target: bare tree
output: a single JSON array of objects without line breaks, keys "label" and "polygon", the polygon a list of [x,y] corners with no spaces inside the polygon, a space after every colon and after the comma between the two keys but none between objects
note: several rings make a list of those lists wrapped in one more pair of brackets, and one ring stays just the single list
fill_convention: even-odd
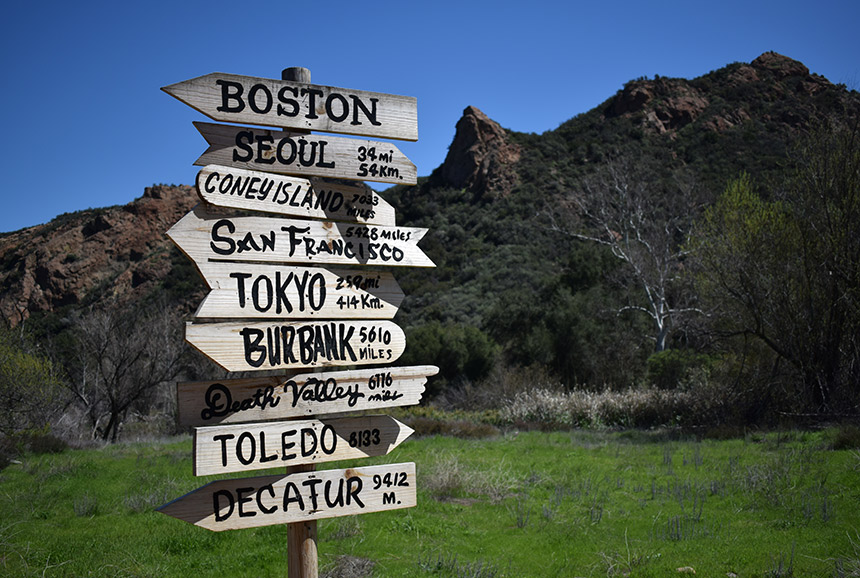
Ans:
[{"label": "bare tree", "polygon": [[90,310],[76,319],[74,330],[76,352],[70,365],[68,386],[75,398],[85,409],[94,436],[105,440],[116,441],[121,425],[131,410],[148,406],[158,384],[174,379],[181,368],[186,349],[180,335],[182,324],[164,305],[155,305],[148,309],[125,311],[112,309]]},{"label": "bare tree", "polygon": [[651,318],[654,327],[655,352],[665,350],[669,334],[683,317],[700,310],[692,305],[691,294],[682,287],[683,262],[689,253],[684,245],[699,207],[695,181],[682,173],[674,174],[671,180],[673,190],[662,190],[654,174],[629,158],[623,158],[609,162],[594,174],[583,179],[579,188],[568,195],[570,209],[562,225],[559,218],[553,218],[553,228],[564,235],[609,247],[613,255],[627,265],[643,299],[619,308],[619,313],[626,311],[642,312]]}]

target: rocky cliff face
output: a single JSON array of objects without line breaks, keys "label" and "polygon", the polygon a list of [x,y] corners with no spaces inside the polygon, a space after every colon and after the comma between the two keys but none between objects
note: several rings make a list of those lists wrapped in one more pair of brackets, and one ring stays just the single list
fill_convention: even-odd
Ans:
[{"label": "rocky cliff face", "polygon": [[122,304],[151,292],[171,271],[172,244],[164,233],[198,201],[193,188],[186,186],[175,187],[155,186],[146,189],[143,195],[127,205],[63,215],[46,224],[28,228],[0,237],[0,313],[14,326],[36,313],[54,311],[63,306],[106,300]]},{"label": "rocky cliff face", "polygon": [[456,133],[445,160],[438,173],[443,183],[453,188],[469,190],[479,197],[488,194],[504,194],[510,190],[516,179],[513,167],[520,157],[520,148],[509,140],[506,131],[477,108],[470,106],[464,110],[463,115],[456,125]]},{"label": "rocky cliff face", "polygon": [[[812,120],[810,111],[805,111],[799,100],[814,96],[834,87],[827,79],[810,73],[807,67],[799,62],[774,52],[766,52],[750,63],[737,63],[719,71],[694,80],[668,78],[642,79],[629,82],[609,103],[605,111],[606,118],[623,117],[635,119],[644,131],[654,134],[673,134],[680,129],[700,119],[703,130],[722,132],[743,124],[758,114],[764,121],[775,120],[798,128]],[[762,109],[779,107],[781,103],[780,118],[773,118],[773,113]],[[722,77],[715,83],[708,78],[722,73]]]}]

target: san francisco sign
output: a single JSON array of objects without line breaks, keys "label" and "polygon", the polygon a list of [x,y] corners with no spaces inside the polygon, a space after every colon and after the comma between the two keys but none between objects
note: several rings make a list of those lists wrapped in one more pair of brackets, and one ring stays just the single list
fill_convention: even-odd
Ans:
[{"label": "san francisco sign", "polygon": [[214,120],[240,124],[260,125],[417,141],[417,100],[413,97],[386,94],[221,73],[212,73],[164,87],[162,90]]},{"label": "san francisco sign", "polygon": [[264,216],[230,216],[197,205],[166,233],[192,261],[214,260],[317,264],[434,267],[433,263],[417,245],[428,229],[421,228],[397,227],[323,221],[306,221]]}]

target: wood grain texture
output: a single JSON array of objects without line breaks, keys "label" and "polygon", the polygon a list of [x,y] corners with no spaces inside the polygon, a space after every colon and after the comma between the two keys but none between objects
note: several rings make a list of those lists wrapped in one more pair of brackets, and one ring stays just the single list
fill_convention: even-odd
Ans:
[{"label": "wood grain texture", "polygon": [[194,317],[198,319],[338,319],[343,318],[366,319],[391,319],[396,313],[405,295],[390,272],[367,270],[332,270],[316,267],[300,267],[281,265],[200,261],[197,266],[211,290],[200,304]]},{"label": "wood grain texture", "polygon": [[394,208],[376,192],[361,185],[326,182],[319,178],[306,179],[208,164],[197,175],[196,186],[199,197],[209,204],[221,207],[258,211],[296,217],[384,225],[395,225],[395,215]]},{"label": "wood grain texture", "polygon": [[401,356],[405,348],[405,333],[391,321],[367,321],[283,322],[227,322],[186,324],[185,340],[227,371],[249,371],[359,365],[376,365],[392,363]]},{"label": "wood grain texture", "polygon": [[168,237],[194,262],[210,260],[316,264],[434,267],[433,261],[416,245],[428,230],[421,228],[398,227],[290,219],[270,216],[240,216],[214,210],[199,204],[167,231]]},{"label": "wood grain texture", "polygon": [[195,126],[210,146],[193,164],[203,166],[213,164],[236,168],[300,176],[313,176],[409,185],[417,184],[417,168],[394,144],[386,142],[338,137],[315,134],[303,134],[198,122],[194,122]]},{"label": "wood grain texture", "polygon": [[370,415],[357,417],[296,420],[260,423],[225,425],[195,428],[193,448],[194,475],[201,476],[275,468],[311,463],[315,464],[340,460],[355,459],[386,455],[408,438],[414,431],[392,417],[381,415]]},{"label": "wood grain texture", "polygon": [[357,411],[378,410],[419,404],[427,379],[438,373],[439,367],[426,365],[333,371],[317,373],[302,373],[252,378],[177,383],[178,422],[183,427],[273,420]]},{"label": "wood grain texture", "polygon": [[[163,87],[162,90],[214,120],[235,123],[300,129],[412,141],[418,140],[417,99],[411,97],[278,80],[219,73],[212,73]],[[367,115],[361,106],[367,107]]]},{"label": "wood grain texture", "polygon": [[219,531],[282,524],[413,507],[417,504],[416,493],[415,463],[404,463],[249,478],[222,480],[210,483],[159,508],[160,512],[210,530]]}]

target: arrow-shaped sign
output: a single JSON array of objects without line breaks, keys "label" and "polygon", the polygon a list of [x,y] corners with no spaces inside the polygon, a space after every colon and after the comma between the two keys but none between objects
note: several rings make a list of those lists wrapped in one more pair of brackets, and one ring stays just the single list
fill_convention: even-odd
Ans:
[{"label": "arrow-shaped sign", "polygon": [[203,200],[215,206],[266,212],[299,217],[384,225],[395,225],[394,208],[373,190],[361,184],[349,184],[326,182],[317,178],[312,180],[214,165],[208,165],[197,174],[197,192]]},{"label": "arrow-shaped sign", "polygon": [[196,318],[231,319],[245,318],[260,319],[326,319],[339,318],[390,319],[396,314],[404,295],[391,272],[334,270],[280,265],[201,261],[196,264],[212,290],[201,303],[195,315]]},{"label": "arrow-shaped sign", "polygon": [[387,364],[397,360],[405,349],[405,335],[397,325],[388,321],[329,321],[325,322],[290,323],[237,322],[219,323],[187,323],[186,328],[186,341],[228,371],[245,371],[335,366]]},{"label": "arrow-shaped sign", "polygon": [[406,463],[248,478],[222,480],[210,483],[159,508],[160,512],[210,530],[217,531],[281,524],[412,507],[416,505],[415,463]]},{"label": "arrow-shaped sign", "polygon": [[197,205],[166,233],[189,258],[198,263],[208,260],[243,261],[286,263],[432,267],[436,265],[416,245],[428,229],[285,219],[277,217],[257,216],[229,216]]},{"label": "arrow-shaped sign", "polygon": [[212,73],[161,88],[167,93],[215,120],[234,123],[281,127],[416,141],[417,137],[417,100],[413,97],[385,94],[277,80],[218,73]]},{"label": "arrow-shaped sign", "polygon": [[370,410],[379,410],[419,404],[427,378],[438,373],[439,368],[435,366],[404,366],[301,374],[211,381],[177,383],[178,421],[182,427],[261,421]]},{"label": "arrow-shaped sign", "polygon": [[344,460],[386,455],[410,436],[413,430],[391,417],[381,415],[332,419],[293,420],[251,424],[228,425],[194,428],[194,475],[199,476]]},{"label": "arrow-shaped sign", "polygon": [[194,124],[210,146],[193,164],[202,165],[213,164],[245,169],[303,176],[316,176],[409,185],[417,183],[417,168],[393,143],[337,137],[315,134],[305,134],[196,122]]}]

